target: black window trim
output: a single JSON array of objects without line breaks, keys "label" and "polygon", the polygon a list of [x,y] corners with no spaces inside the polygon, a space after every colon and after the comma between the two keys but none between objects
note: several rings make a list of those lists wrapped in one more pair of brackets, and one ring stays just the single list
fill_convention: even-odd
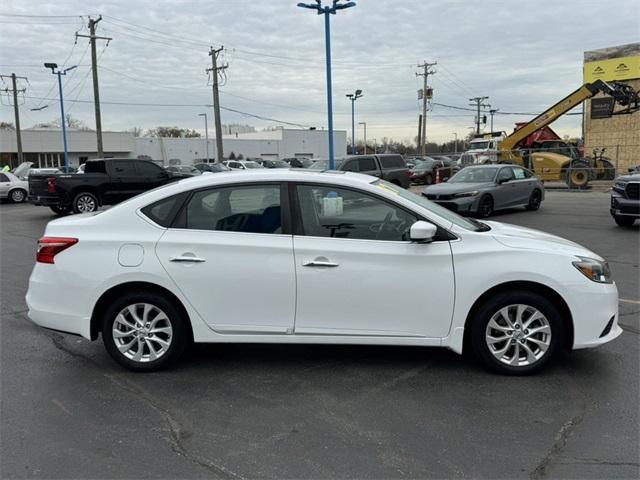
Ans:
[{"label": "black window trim", "polygon": [[439,242],[456,240],[459,238],[447,229],[430,219],[419,213],[376,193],[350,186],[346,186],[334,184],[305,181],[296,181],[294,182],[289,182],[289,193],[288,198],[291,208],[292,234],[295,236],[303,236],[313,238],[331,238],[339,240],[373,241],[401,243],[411,243],[411,240],[405,241],[374,240],[346,238],[326,237],[321,237],[305,234],[302,221],[302,215],[297,196],[297,187],[300,185],[306,185],[327,188],[333,188],[347,190],[372,196],[403,211],[408,214],[415,216],[418,220],[422,220],[437,226],[437,232],[433,242]]},{"label": "black window trim", "polygon": [[[226,183],[202,187],[190,190],[186,192],[186,196],[168,228],[184,230],[194,230],[186,227],[186,209],[188,204],[196,193],[204,191],[240,187],[254,187],[276,185],[280,185],[280,202],[282,226],[282,231],[280,234],[266,233],[240,232],[228,231],[224,233],[238,233],[258,235],[292,235],[290,208],[290,203],[287,182],[277,181],[256,181],[254,182]],[[213,232],[221,232],[216,230],[207,230]],[[200,232],[206,230],[196,230]]]}]

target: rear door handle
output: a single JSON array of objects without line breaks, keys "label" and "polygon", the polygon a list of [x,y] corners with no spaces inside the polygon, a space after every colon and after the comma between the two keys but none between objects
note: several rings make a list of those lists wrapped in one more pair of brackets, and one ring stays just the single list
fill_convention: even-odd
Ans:
[{"label": "rear door handle", "polygon": [[312,261],[307,261],[303,263],[303,266],[308,267],[337,267],[340,265],[339,264],[327,261],[314,260]]},{"label": "rear door handle", "polygon": [[186,263],[190,262],[197,263],[201,263],[207,261],[203,258],[196,257],[194,256],[183,255],[181,256],[175,256],[170,258],[170,261],[173,262]]}]

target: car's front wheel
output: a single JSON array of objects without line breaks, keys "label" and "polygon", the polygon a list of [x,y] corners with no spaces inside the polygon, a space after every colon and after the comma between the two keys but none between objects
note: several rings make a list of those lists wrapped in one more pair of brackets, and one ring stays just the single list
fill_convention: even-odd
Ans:
[{"label": "car's front wheel", "polygon": [[617,225],[624,227],[628,227],[633,225],[635,221],[635,217],[629,216],[618,215],[614,215],[613,217]]},{"label": "car's front wheel", "polygon": [[515,291],[502,293],[492,298],[481,307],[471,321],[471,344],[476,355],[486,367],[498,373],[509,375],[525,375],[535,373],[545,366],[563,343],[564,330],[562,318],[556,307],[544,297],[536,293]]},{"label": "car's front wheel", "polygon": [[489,195],[484,195],[480,200],[478,207],[478,215],[482,218],[488,218],[492,214],[494,209],[494,205],[493,198]]},{"label": "car's front wheel", "polygon": [[27,195],[26,191],[18,188],[11,191],[10,196],[11,201],[14,203],[22,203],[26,200],[27,196]]},{"label": "car's front wheel", "polygon": [[539,209],[541,204],[541,192],[537,189],[532,192],[528,203],[525,207],[529,210],[534,211]]},{"label": "car's front wheel", "polygon": [[186,318],[176,306],[161,295],[150,292],[129,293],[116,300],[108,309],[103,316],[102,333],[103,342],[107,351],[116,361],[129,370],[146,372],[164,369],[174,364],[182,354],[188,343],[190,336]]}]

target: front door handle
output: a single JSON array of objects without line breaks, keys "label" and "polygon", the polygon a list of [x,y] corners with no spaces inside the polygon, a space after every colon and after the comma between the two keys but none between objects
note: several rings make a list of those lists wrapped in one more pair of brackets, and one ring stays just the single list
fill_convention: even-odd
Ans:
[{"label": "front door handle", "polygon": [[193,256],[186,255],[183,255],[179,256],[171,257],[170,260],[172,262],[186,263],[190,262],[197,263],[201,263],[207,261],[203,258],[201,258]]},{"label": "front door handle", "polygon": [[327,261],[315,260],[311,261],[307,261],[303,263],[303,266],[308,267],[337,267],[340,265],[339,264]]}]

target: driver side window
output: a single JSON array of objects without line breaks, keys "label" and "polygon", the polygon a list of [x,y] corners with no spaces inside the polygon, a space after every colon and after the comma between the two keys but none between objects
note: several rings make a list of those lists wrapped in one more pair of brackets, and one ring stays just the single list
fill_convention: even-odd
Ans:
[{"label": "driver side window", "polygon": [[502,182],[509,181],[514,179],[514,176],[513,171],[511,167],[505,167],[500,170],[500,171],[497,178],[498,182]]},{"label": "driver side window", "polygon": [[409,230],[412,224],[417,221],[417,217],[403,209],[376,197],[362,192],[327,186],[299,185],[297,191],[303,234],[309,236],[341,238],[367,240],[402,241],[409,241]]}]

